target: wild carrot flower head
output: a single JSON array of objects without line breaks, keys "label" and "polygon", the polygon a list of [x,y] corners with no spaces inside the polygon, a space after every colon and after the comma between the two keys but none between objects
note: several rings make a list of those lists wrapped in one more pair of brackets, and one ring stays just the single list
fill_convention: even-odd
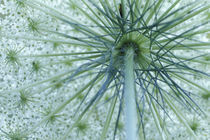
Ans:
[{"label": "wild carrot flower head", "polygon": [[[55,3],[33,0],[14,0],[16,1],[0,3],[3,7],[11,3],[16,6],[16,16],[20,16],[24,25],[16,30],[6,25],[0,29],[0,36],[3,41],[10,41],[7,45],[2,56],[5,60],[5,66],[16,70],[8,73],[4,72],[5,76],[4,80],[12,79],[18,81],[17,83],[9,81],[9,88],[2,88],[0,95],[3,108],[11,108],[1,113],[5,115],[12,114],[11,119],[5,118],[1,129],[2,137],[9,138],[9,134],[13,132],[15,127],[10,122],[16,122],[22,120],[23,124],[18,127],[18,133],[23,133],[24,138],[40,138],[39,134],[43,134],[42,139],[73,139],[78,136],[85,139],[119,139],[131,132],[124,127],[128,120],[136,119],[137,131],[133,132],[139,137],[147,139],[157,136],[164,140],[173,137],[171,127],[175,116],[187,130],[192,137],[196,139],[194,131],[187,119],[180,110],[184,109],[205,116],[205,113],[196,101],[200,97],[209,97],[210,92],[207,86],[201,86],[198,81],[209,80],[210,74],[207,69],[209,65],[209,31],[209,13],[210,5],[205,1],[157,0],[115,0],[111,1],[105,0],[68,0],[61,2],[58,7]],[[129,116],[129,105],[133,102],[135,116]],[[19,104],[25,111],[14,109],[16,100],[22,100]],[[158,130],[159,134],[150,135],[154,128],[150,128],[151,123]],[[2,23],[8,20],[7,13],[2,15]],[[9,46],[17,44],[14,50]],[[11,73],[16,78],[10,78]],[[128,93],[133,94],[133,100]],[[9,67],[10,63],[15,65]],[[16,115],[21,117],[12,117]]]}]

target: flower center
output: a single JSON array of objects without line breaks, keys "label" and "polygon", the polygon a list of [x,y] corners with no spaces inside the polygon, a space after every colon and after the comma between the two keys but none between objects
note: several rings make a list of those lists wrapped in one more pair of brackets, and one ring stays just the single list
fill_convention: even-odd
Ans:
[{"label": "flower center", "polygon": [[144,55],[149,52],[149,39],[145,37],[145,36],[140,33],[136,31],[132,32],[126,34],[121,37],[115,49],[115,55],[119,57],[123,57],[124,56],[126,51],[127,51],[128,47],[132,47],[134,51],[135,54],[134,55],[135,59],[140,56]]}]

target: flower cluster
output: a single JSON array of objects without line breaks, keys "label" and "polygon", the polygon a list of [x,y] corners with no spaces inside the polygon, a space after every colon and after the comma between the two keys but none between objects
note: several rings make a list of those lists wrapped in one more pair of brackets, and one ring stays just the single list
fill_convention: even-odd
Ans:
[{"label": "flower cluster", "polygon": [[209,0],[185,1],[177,0],[64,0],[1,0],[0,5],[0,114],[0,140],[30,140],[37,139],[44,140],[123,139],[166,139],[204,139],[209,137],[207,119],[209,115],[210,80],[210,27],[210,9]]}]

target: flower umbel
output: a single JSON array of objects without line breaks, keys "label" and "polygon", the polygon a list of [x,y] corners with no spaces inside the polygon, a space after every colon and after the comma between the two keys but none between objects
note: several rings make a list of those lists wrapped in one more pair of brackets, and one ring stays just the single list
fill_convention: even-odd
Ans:
[{"label": "flower umbel", "polygon": [[[51,137],[64,140],[72,139],[76,136],[71,132],[83,132],[80,136],[88,139],[108,139],[123,138],[135,140],[140,139],[149,139],[148,121],[153,123],[158,131],[160,139],[171,139],[172,136],[167,122],[171,123],[175,116],[179,121],[187,130],[192,138],[198,139],[193,130],[200,124],[192,125],[188,123],[187,119],[180,110],[184,108],[192,113],[195,112],[202,116],[206,115],[195,99],[199,96],[207,99],[210,92],[206,86],[202,86],[193,79],[209,80],[210,73],[202,69],[203,65],[208,66],[209,49],[210,42],[206,41],[210,32],[208,19],[206,13],[210,9],[210,5],[204,1],[194,1],[184,2],[180,0],[115,0],[111,1],[105,0],[68,0],[63,2],[63,6],[67,8],[65,12],[60,11],[53,8],[44,2],[36,0],[17,0],[28,9],[28,13],[36,11],[42,12],[43,16],[49,21],[39,24],[30,18],[25,18],[28,19],[31,35],[18,35],[0,34],[4,38],[16,40],[27,40],[40,42],[44,42],[43,46],[33,52],[29,45],[28,50],[29,54],[23,54],[27,47],[18,52],[8,50],[6,61],[18,64],[27,58],[28,67],[34,69],[30,71],[30,76],[36,73],[33,80],[26,79],[21,86],[18,86],[12,90],[8,89],[1,91],[2,98],[11,98],[10,94],[16,94],[13,92],[30,91],[30,95],[36,95],[36,104],[31,101],[32,96],[20,96],[22,100],[21,105],[25,104],[28,106],[34,103],[32,111],[39,117],[32,117],[33,122],[30,128],[24,132],[24,136],[36,136],[36,132],[38,128],[47,129],[44,131],[51,131],[50,126],[59,126],[52,128],[55,133]],[[96,138],[94,136],[87,136],[88,127],[91,127],[92,123],[96,123],[96,125],[100,131]],[[45,110],[50,102],[53,109]],[[36,114],[36,112],[46,112],[43,114]],[[51,48],[43,48],[50,44]],[[42,69],[44,69],[41,74],[37,74]],[[42,125],[52,122],[51,125]],[[51,138],[47,134],[46,139]],[[76,10],[75,14],[70,13]],[[36,30],[36,34],[32,33]],[[202,38],[206,35],[205,39]]]}]

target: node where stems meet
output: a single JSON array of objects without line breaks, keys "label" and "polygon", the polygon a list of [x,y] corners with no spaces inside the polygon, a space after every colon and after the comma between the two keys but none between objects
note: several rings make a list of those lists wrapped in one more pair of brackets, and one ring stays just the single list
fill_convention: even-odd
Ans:
[{"label": "node where stems meet", "polygon": [[142,56],[144,54],[148,54],[149,52],[149,47],[147,47],[149,42],[149,39],[145,37],[145,36],[138,32],[137,32],[133,31],[135,32],[130,32],[123,35],[122,36],[119,40],[117,44],[115,50],[115,54],[113,55],[118,56],[124,56],[126,51],[127,51],[127,47],[132,47],[134,51],[134,59],[135,59]]}]

